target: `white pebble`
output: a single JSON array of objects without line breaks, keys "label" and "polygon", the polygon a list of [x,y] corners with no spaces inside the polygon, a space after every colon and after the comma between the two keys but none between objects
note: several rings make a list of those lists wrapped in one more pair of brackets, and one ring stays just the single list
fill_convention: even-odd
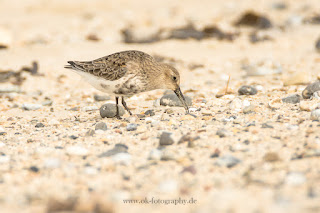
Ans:
[{"label": "white pebble", "polygon": [[317,110],[313,110],[311,113],[310,119],[313,120],[320,120],[320,109],[315,109]]},{"label": "white pebble", "polygon": [[44,162],[44,167],[48,169],[51,169],[60,168],[61,164],[61,161],[57,158],[47,158]]},{"label": "white pebble", "polygon": [[82,156],[88,155],[88,150],[86,148],[79,146],[68,146],[66,150],[67,154],[71,155],[75,155]]},{"label": "white pebble", "polygon": [[35,104],[23,103],[21,108],[25,110],[37,110],[41,108],[43,106],[40,104]]},{"label": "white pebble", "polygon": [[132,157],[131,156],[129,153],[119,153],[114,155],[113,154],[112,159],[115,163],[125,165],[129,165],[131,162]]},{"label": "white pebble", "polygon": [[285,183],[289,185],[293,185],[295,186],[303,184],[306,182],[306,178],[304,174],[299,172],[292,172],[288,174],[286,178]]}]

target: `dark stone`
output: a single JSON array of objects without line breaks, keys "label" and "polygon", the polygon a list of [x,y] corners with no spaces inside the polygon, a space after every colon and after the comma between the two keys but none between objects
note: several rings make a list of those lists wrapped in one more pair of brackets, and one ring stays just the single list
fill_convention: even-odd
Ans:
[{"label": "dark stone", "polygon": [[246,26],[253,27],[261,29],[267,29],[272,27],[272,23],[271,22],[267,17],[263,16],[251,11],[249,11],[244,14],[243,14],[239,20],[235,22],[234,26]]},{"label": "dark stone", "polygon": [[103,130],[103,131],[107,130],[107,124],[103,122],[100,122],[95,125],[95,130]]},{"label": "dark stone", "polygon": [[159,144],[161,146],[166,146],[174,144],[174,141],[171,137],[171,133],[167,132],[163,132],[160,137]]},{"label": "dark stone", "polygon": [[320,90],[320,81],[317,81],[307,86],[302,92],[302,96],[304,99],[308,99],[311,98],[314,93]]},{"label": "dark stone", "polygon": [[239,91],[238,89],[238,94],[241,95],[253,95],[257,94],[258,91],[257,90],[255,87],[251,86],[243,85],[245,86],[240,87]]},{"label": "dark stone", "polygon": [[35,166],[32,166],[28,169],[31,171],[36,173],[39,172],[39,168]]},{"label": "dark stone", "polygon": [[216,135],[217,135],[221,138],[228,136],[228,131],[225,129],[219,129],[218,131],[217,129]]},{"label": "dark stone", "polygon": [[[160,100],[160,105],[165,106],[171,106],[182,107],[184,106],[180,100],[177,96],[176,94],[166,94],[168,95],[164,95]],[[192,106],[192,99],[189,97],[188,96],[184,96],[187,104],[188,106]]]},{"label": "dark stone", "polygon": [[78,137],[74,135],[70,135],[72,136],[69,136],[69,138],[74,140],[78,138]]},{"label": "dark stone", "polygon": [[116,144],[114,148],[103,153],[98,156],[98,157],[102,158],[100,157],[109,157],[115,155],[119,153],[127,153],[128,149],[128,146],[127,146],[123,144]]},{"label": "dark stone", "polygon": [[42,123],[38,123],[34,126],[37,128],[45,127],[46,126]]},{"label": "dark stone", "polygon": [[[101,106],[100,110],[100,114],[102,118],[108,117],[106,118],[112,118],[116,116],[116,104],[105,104]],[[119,110],[119,114],[120,116],[124,115],[125,112],[123,107],[118,105]]]},{"label": "dark stone", "polygon": [[262,128],[274,128],[274,127],[266,123],[263,123],[261,127]]},{"label": "dark stone", "polygon": [[154,110],[147,110],[145,113],[146,116],[154,116],[155,114]]},{"label": "dark stone", "polygon": [[282,99],[282,100],[284,103],[288,103],[295,104],[300,103],[301,96],[298,94],[293,94],[295,95],[291,95]]},{"label": "dark stone", "polygon": [[316,42],[315,47],[318,52],[320,52],[320,37]]}]

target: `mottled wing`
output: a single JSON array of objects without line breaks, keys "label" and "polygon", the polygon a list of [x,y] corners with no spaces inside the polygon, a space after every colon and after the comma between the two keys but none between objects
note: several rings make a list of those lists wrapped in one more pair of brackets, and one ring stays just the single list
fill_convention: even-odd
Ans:
[{"label": "mottled wing", "polygon": [[125,75],[128,70],[129,63],[127,62],[131,62],[125,59],[127,58],[115,57],[114,57],[112,55],[105,57],[101,58],[91,61],[70,61],[67,63],[71,64],[72,68],[78,70],[89,73],[95,76],[103,78],[110,81],[114,81],[119,79]]}]

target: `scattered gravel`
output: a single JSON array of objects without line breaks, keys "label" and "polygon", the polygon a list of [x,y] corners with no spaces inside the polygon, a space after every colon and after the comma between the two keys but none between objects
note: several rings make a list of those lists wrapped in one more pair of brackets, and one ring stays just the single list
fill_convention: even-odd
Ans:
[{"label": "scattered gravel", "polygon": [[[112,118],[116,116],[116,104],[103,104],[105,105],[101,106],[100,110],[100,114],[102,118],[108,117],[106,118]],[[122,117],[125,113],[125,111],[123,107],[119,105],[118,105],[120,117],[121,115]]]}]

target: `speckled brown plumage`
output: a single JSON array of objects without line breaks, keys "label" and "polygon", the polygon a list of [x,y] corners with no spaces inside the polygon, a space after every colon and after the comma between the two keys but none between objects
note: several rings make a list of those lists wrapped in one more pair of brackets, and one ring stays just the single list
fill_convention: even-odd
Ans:
[{"label": "speckled brown plumage", "polygon": [[156,89],[173,89],[184,105],[188,112],[188,107],[181,92],[179,85],[180,83],[180,76],[178,71],[170,65],[158,62],[151,56],[143,52],[134,50],[130,50],[116,53],[90,61],[67,61],[71,65],[66,65],[65,68],[74,70],[92,85],[99,90],[116,96],[116,103],[118,103],[118,97],[122,96],[122,103],[129,113],[131,114],[124,101],[124,97]]}]

